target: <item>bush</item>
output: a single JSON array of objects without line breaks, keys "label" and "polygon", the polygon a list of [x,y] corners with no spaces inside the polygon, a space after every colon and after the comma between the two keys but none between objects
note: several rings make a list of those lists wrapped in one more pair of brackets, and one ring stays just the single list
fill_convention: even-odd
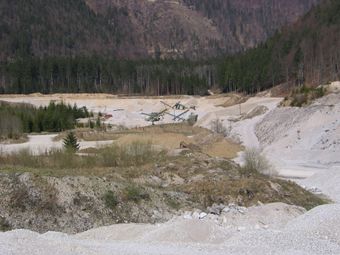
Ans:
[{"label": "bush", "polygon": [[301,107],[316,99],[324,96],[325,95],[325,91],[322,87],[318,88],[311,88],[303,86],[301,88],[295,89],[292,93],[291,97],[292,99],[291,106],[296,107]]},{"label": "bush", "polygon": [[141,201],[142,200],[146,200],[150,198],[148,194],[141,188],[137,186],[133,185],[126,187],[125,192],[126,199],[130,201],[136,202],[136,203]]},{"label": "bush", "polygon": [[115,208],[118,204],[119,203],[117,198],[113,191],[107,191],[104,195],[104,197],[103,197],[106,207],[110,208],[111,209]]},{"label": "bush", "polygon": [[10,225],[6,220],[6,219],[0,216],[0,232],[3,232],[11,230],[11,226]]},{"label": "bush", "polygon": [[291,103],[291,106],[296,107],[301,107],[307,103],[308,101],[308,96],[305,94],[298,93],[300,94],[294,94],[292,97],[293,99]]},{"label": "bush", "polygon": [[252,149],[247,149],[244,153],[243,160],[244,158],[244,165],[242,170],[243,170],[248,173],[254,172],[266,175],[273,176],[278,174],[276,170],[274,168],[266,158],[266,157],[261,154],[260,150],[255,148],[250,148]]}]

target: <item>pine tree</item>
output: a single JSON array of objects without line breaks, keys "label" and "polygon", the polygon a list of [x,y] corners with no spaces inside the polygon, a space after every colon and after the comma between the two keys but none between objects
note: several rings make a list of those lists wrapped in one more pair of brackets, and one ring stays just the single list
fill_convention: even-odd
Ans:
[{"label": "pine tree", "polygon": [[70,151],[75,152],[79,150],[80,146],[78,142],[77,138],[74,133],[75,132],[69,132],[67,136],[63,141],[64,145],[64,148],[68,151]]}]

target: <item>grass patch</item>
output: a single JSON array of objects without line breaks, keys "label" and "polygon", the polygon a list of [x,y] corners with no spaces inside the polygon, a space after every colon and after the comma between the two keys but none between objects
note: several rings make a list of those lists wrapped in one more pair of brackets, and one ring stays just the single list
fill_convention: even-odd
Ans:
[{"label": "grass patch", "polygon": [[107,208],[112,209],[114,209],[119,203],[118,199],[117,198],[117,197],[113,191],[110,190],[106,192],[103,197],[104,202]]},{"label": "grass patch", "polygon": [[166,200],[165,200],[168,206],[173,209],[175,210],[179,210],[181,208],[181,204],[175,199],[171,197],[166,197]]},{"label": "grass patch", "polygon": [[140,202],[142,200],[149,200],[150,198],[149,194],[145,192],[146,191],[142,188],[138,186],[134,185],[130,185],[125,188],[124,193],[126,200],[135,202],[136,203]]},{"label": "grass patch", "polygon": [[28,150],[22,150],[16,153],[10,154],[0,154],[0,165],[9,170],[11,168],[24,168],[28,169],[32,168],[43,169],[87,169],[96,168],[119,167],[141,166],[150,163],[162,160],[164,153],[159,151],[154,150],[151,143],[137,141],[139,142],[133,142],[122,146],[114,145],[94,150],[93,153],[85,155],[79,155],[63,150],[54,150],[38,156],[34,155]]}]

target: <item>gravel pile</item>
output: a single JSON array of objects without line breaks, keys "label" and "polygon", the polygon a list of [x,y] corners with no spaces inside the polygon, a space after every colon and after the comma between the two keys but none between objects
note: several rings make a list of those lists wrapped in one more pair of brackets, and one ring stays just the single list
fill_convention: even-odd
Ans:
[{"label": "gravel pile", "polygon": [[[116,225],[95,229],[75,235],[68,235],[60,233],[50,232],[40,235],[31,231],[17,230],[0,234],[0,249],[2,255],[33,254],[31,255],[54,254],[70,255],[91,254],[105,255],[112,254],[128,255],[147,254],[184,254],[188,255],[205,254],[297,254],[340,254],[340,205],[327,205],[318,207],[304,214],[301,208],[278,203],[268,205],[252,207],[247,209],[237,207],[233,205],[225,206],[226,210],[219,215],[208,213],[203,219],[195,218],[198,211],[187,213],[166,223],[157,225],[130,224],[126,225]],[[243,228],[267,218],[275,223],[268,223],[266,228]],[[227,218],[226,222],[219,222],[220,217]]]}]

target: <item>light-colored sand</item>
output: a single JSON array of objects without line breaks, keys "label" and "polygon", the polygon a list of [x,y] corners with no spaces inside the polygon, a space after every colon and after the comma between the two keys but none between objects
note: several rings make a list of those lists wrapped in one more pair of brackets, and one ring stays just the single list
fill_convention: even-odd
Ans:
[{"label": "light-colored sand", "polygon": [[256,133],[259,137],[260,143],[266,155],[275,165],[281,176],[296,178],[308,178],[299,182],[304,184],[309,188],[317,188],[334,200],[340,201],[339,183],[340,175],[340,94],[332,94],[318,100],[313,104],[307,107],[301,108],[278,108],[269,113],[256,127]]},{"label": "light-colored sand", "polygon": [[[228,97],[204,98],[184,96],[180,98],[164,98],[120,98],[104,94],[97,95],[93,94],[74,95],[72,94],[56,94],[43,96],[35,95],[22,95],[12,96],[0,95],[0,100],[18,103],[28,103],[37,106],[47,106],[51,101],[60,102],[64,102],[72,105],[75,104],[80,107],[85,106],[91,111],[96,112],[100,112],[113,115],[113,117],[106,122],[117,125],[122,125],[128,127],[138,127],[150,125],[151,124],[145,121],[146,116],[140,113],[158,112],[168,108],[160,102],[163,101],[172,106],[179,101],[186,106],[196,106],[198,110],[189,112],[182,117],[188,117],[191,112],[199,115],[198,126],[209,126],[212,119],[219,118],[224,118],[228,116],[235,116],[239,115],[240,111],[239,105],[230,106],[225,108],[220,106],[228,101]],[[281,99],[265,98],[251,98],[246,102],[241,104],[241,112],[245,113],[255,108],[259,103],[265,105],[272,104],[276,105]],[[173,122],[172,117],[167,114],[162,122],[158,122],[161,124]],[[184,111],[177,111],[169,110],[169,113],[174,113],[179,114]],[[114,111],[118,109],[123,109],[123,111]]]},{"label": "light-colored sand", "polygon": [[[224,223],[220,223],[213,217],[208,217],[202,220],[192,219],[176,218],[166,223],[157,225],[141,225],[137,224],[117,225],[99,228],[75,235],[69,235],[53,232],[49,232],[41,235],[27,230],[16,230],[0,235],[0,246],[2,255],[30,254],[35,255],[48,254],[77,255],[94,254],[98,255],[115,254],[125,255],[148,254],[184,254],[188,255],[205,254],[292,254],[340,254],[340,235],[338,227],[340,223],[340,205],[329,205],[320,207],[300,216],[301,212],[283,204],[275,204],[256,208],[250,208],[250,212],[244,214],[226,214]],[[268,220],[276,223],[264,225]],[[239,225],[236,229],[233,225]]]},{"label": "light-colored sand", "polygon": [[[60,149],[64,146],[62,141],[56,141],[52,140],[58,135],[56,134],[50,134],[46,135],[28,135],[29,140],[27,142],[18,144],[0,144],[0,152],[4,154],[9,154],[23,150],[29,150],[33,155],[43,154],[50,151],[54,149]],[[92,147],[100,147],[105,145],[112,144],[113,141],[79,141],[80,149],[84,149]]]}]

